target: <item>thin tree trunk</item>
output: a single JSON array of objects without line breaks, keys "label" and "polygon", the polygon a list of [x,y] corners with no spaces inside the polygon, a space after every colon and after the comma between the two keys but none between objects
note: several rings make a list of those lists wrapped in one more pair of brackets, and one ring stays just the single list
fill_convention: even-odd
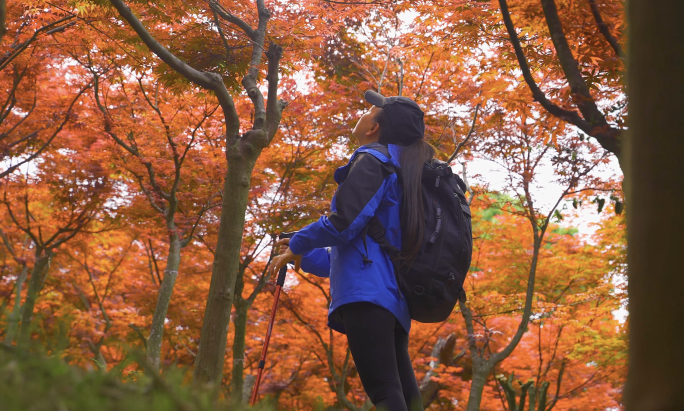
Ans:
[{"label": "thin tree trunk", "polygon": [[249,374],[244,377],[244,379],[242,391],[242,403],[245,404],[248,402],[251,396],[254,385],[255,384],[256,376],[252,375],[253,374]]},{"label": "thin tree trunk", "polygon": [[97,365],[100,370],[104,372],[108,371],[107,370],[107,363],[101,351],[101,347],[98,347],[97,351],[95,354],[95,360],[97,361]]},{"label": "thin tree trunk", "polygon": [[155,367],[159,367],[164,327],[167,313],[180,264],[181,252],[181,242],[175,230],[170,236],[170,243],[166,266],[163,279],[159,288],[157,303],[155,307],[149,338],[147,342],[147,358]]},{"label": "thin tree trunk", "polygon": [[28,272],[28,268],[26,264],[23,264],[21,272],[16,283],[15,298],[13,308],[7,319],[8,324],[4,342],[9,345],[13,343],[18,329],[21,316],[21,295],[24,283],[27,277]]},{"label": "thin tree trunk", "polygon": [[102,341],[96,344],[89,343],[90,348],[95,357],[94,359],[98,368],[99,369],[104,372],[108,371],[107,370],[107,363],[101,351]]},{"label": "thin tree trunk", "polygon": [[[248,315],[249,304],[238,296],[238,301],[234,304],[236,310],[234,320],[235,331],[232,349],[233,353],[233,364],[231,380],[231,400],[236,407],[242,405],[242,394],[244,383],[244,368],[245,348],[246,330]],[[241,278],[237,278],[236,295],[240,295],[243,283]]]},{"label": "thin tree trunk", "polygon": [[628,63],[629,127],[626,160],[625,190],[627,195],[629,324],[629,369],[624,394],[627,411],[684,410],[684,327],[684,300],[681,295],[684,288],[684,272],[682,265],[684,221],[681,217],[681,200],[684,189],[684,138],[684,117],[682,113],[682,97],[684,93],[684,31],[681,26],[684,4],[681,0],[631,0],[627,3],[628,29]]},{"label": "thin tree trunk", "polygon": [[270,277],[264,270],[261,278],[247,298],[243,298],[245,272],[246,268],[252,260],[252,256],[247,256],[240,266],[236,280],[234,301],[235,313],[233,320],[235,327],[233,345],[233,363],[230,394],[233,405],[238,408],[247,403],[255,380],[253,375],[244,376],[244,364],[246,344],[245,345],[247,323],[249,310],[252,306],[256,298]]},{"label": "thin tree trunk", "polygon": [[36,300],[43,284],[43,280],[49,268],[53,255],[51,251],[46,252],[38,251],[37,256],[31,274],[25,302],[21,309],[22,313],[17,345],[21,347],[26,347],[30,340],[31,323]]},{"label": "thin tree trunk", "polygon": [[481,366],[475,366],[476,361],[473,361],[473,373],[467,407],[466,411],[479,411],[483,393],[483,392],[488,376],[491,371],[491,367],[481,364]]},{"label": "thin tree trunk", "polygon": [[206,307],[198,352],[195,365],[194,375],[196,382],[207,382],[220,383],[222,378],[230,313],[234,296],[236,277],[239,271],[239,254],[241,249],[247,203],[249,194],[251,173],[260,150],[252,153],[251,158],[239,153],[239,140],[229,150],[235,154],[229,155],[227,172],[224,184],[222,210],[209,293]]}]

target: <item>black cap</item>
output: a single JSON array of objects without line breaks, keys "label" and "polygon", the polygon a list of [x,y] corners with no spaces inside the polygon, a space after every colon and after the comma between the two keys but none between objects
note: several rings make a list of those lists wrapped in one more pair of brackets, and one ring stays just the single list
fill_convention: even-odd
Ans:
[{"label": "black cap", "polygon": [[372,90],[367,90],[364,95],[366,102],[383,109],[389,121],[391,130],[383,130],[383,136],[387,143],[396,144],[406,146],[411,144],[417,140],[424,137],[425,126],[424,123],[424,113],[416,103],[409,98],[400,96],[386,97]]}]

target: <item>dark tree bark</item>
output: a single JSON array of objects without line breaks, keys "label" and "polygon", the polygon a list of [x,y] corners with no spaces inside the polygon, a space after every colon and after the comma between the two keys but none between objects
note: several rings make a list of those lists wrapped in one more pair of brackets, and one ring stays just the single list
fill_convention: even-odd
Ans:
[{"label": "dark tree bark", "polygon": [[630,120],[626,156],[626,180],[628,236],[629,320],[629,370],[624,396],[627,411],[684,410],[684,327],[684,300],[681,295],[684,288],[684,272],[681,258],[683,245],[684,219],[680,218],[680,207],[684,185],[684,138],[684,117],[682,113],[682,97],[684,93],[684,32],[681,26],[681,18],[684,13],[684,2],[677,0],[629,0],[627,8],[629,34],[628,55],[628,91],[630,102]]},{"label": "dark tree bark", "polygon": [[36,251],[36,259],[31,273],[25,302],[22,307],[22,312],[19,333],[17,339],[17,345],[24,347],[29,343],[31,334],[31,326],[35,304],[39,293],[43,286],[44,280],[50,265],[53,255],[52,251],[44,251],[40,249]]}]

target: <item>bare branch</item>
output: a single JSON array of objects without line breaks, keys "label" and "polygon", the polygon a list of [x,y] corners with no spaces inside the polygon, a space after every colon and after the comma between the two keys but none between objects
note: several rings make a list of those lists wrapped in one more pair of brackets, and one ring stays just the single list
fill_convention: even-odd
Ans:
[{"label": "bare branch", "polygon": [[381,94],[381,90],[382,84],[384,80],[390,59],[390,54],[394,47],[394,38],[392,42],[388,47],[385,59],[385,63],[384,67],[377,84],[378,87],[377,92]]},{"label": "bare branch", "polygon": [[[35,109],[37,105],[37,92],[34,92],[34,97],[33,101],[32,106],[22,118],[9,129],[9,130],[2,134],[0,134],[0,140],[4,139],[22,124],[32,114]],[[7,114],[2,115],[0,118],[0,122],[1,124],[9,113],[8,111]],[[43,130],[45,128],[41,128],[33,132],[36,133]],[[13,95],[17,87],[14,87],[11,93]],[[19,143],[13,143],[10,145],[15,145]]]},{"label": "bare branch", "polygon": [[478,103],[476,106],[470,130],[465,138],[462,142],[458,144],[453,153],[449,158],[447,162],[448,164],[452,162],[456,157],[461,149],[463,148],[470,138],[474,131],[477,117],[478,113],[481,103]]},{"label": "bare branch", "polygon": [[[244,31],[247,36],[253,41],[257,41],[257,32],[247,23],[243,20],[227,11],[217,0],[209,0],[209,5],[213,12],[218,14],[222,18],[227,21],[237,26]],[[218,27],[218,20],[215,21]],[[226,49],[228,52],[228,48],[226,44]],[[219,26],[219,31],[221,30]],[[224,41],[225,43],[225,36]]]},{"label": "bare branch", "polygon": [[66,124],[70,119],[72,110],[75,104],[83,93],[93,84],[90,82],[80,90],[71,102],[68,108],[63,120],[57,128],[42,146],[35,152],[25,159],[16,164],[9,167],[7,169],[0,173],[0,179],[10,174],[23,165],[33,160],[38,156],[50,145],[52,141],[61,131]]},{"label": "bare branch", "polygon": [[399,64],[400,68],[399,73],[397,73],[398,94],[398,96],[402,96],[404,79],[404,65],[403,61],[399,58],[397,58],[396,61]]},{"label": "bare branch", "polygon": [[[158,265],[156,258],[154,249],[152,245],[151,239],[148,238],[149,249],[149,253],[152,260],[153,261],[156,272],[157,278],[159,282],[160,285],[162,281]],[[147,244],[146,247],[147,249]]]},{"label": "bare branch", "polygon": [[[99,96],[99,80],[100,74],[95,71],[91,66],[89,69],[93,75],[94,79],[94,95],[96,103],[100,110],[103,114],[105,119],[105,130],[115,141],[118,144],[135,157],[144,165],[147,170],[150,183],[157,194],[170,203],[175,197],[175,192],[168,193],[163,190],[156,180],[156,174],[150,160],[144,158],[135,145],[129,145],[115,133],[111,125],[112,121],[111,117],[105,107],[101,102]],[[154,208],[166,216],[166,210],[156,204],[149,193],[144,186],[142,179],[137,174],[133,173],[138,180],[141,188]],[[167,138],[170,138],[168,128],[164,122],[162,116],[162,122],[166,128]],[[153,103],[144,95],[149,104]],[[178,166],[176,170],[176,175],[178,175]],[[175,162],[178,160],[174,157]]]},{"label": "bare branch", "polygon": [[223,109],[227,124],[226,123],[227,134],[232,135],[239,129],[239,119],[234,104],[233,100],[223,82],[221,76],[217,74],[200,71],[192,67],[178,58],[155,39],[147,30],[140,21],[133,13],[129,7],[124,4],[123,0],[110,0],[113,6],[118,10],[120,15],[125,19],[151,51],[157,55],[160,59],[189,80],[198,85],[204,88],[214,91]]},{"label": "bare branch", "polygon": [[[36,30],[30,38],[23,42],[14,46],[11,54],[0,59],[0,71],[7,67],[11,61],[15,59],[19,55],[34,41],[37,39],[40,34],[46,32],[50,34],[66,29],[66,28],[75,24],[73,21],[60,27],[55,27],[60,24],[68,21],[76,17],[75,15],[71,15],[46,25]],[[5,29],[4,22],[2,22],[0,30]],[[2,14],[1,8],[0,6],[0,14]]]},{"label": "bare branch", "polygon": [[576,111],[564,109],[548,100],[546,96],[537,85],[532,75],[510,15],[506,0],[499,0],[502,16],[524,78],[533,95],[534,100],[538,102],[551,114],[565,121],[574,125],[587,134],[595,138],[606,149],[620,157],[620,145],[619,138],[621,130],[610,127],[603,115],[598,109],[583,79],[565,38],[558,14],[553,0],[541,0],[547,22],[560,62],[573,94],[573,99],[584,117],[583,119]]},{"label": "bare branch", "polygon": [[420,96],[426,77],[427,72],[429,69],[431,65],[435,52],[433,51],[427,64],[425,70],[423,70],[423,72],[420,85],[414,97],[414,100],[417,100]]},{"label": "bare branch", "polygon": [[319,332],[316,328],[303,319],[299,314],[292,306],[292,304],[289,299],[285,298],[283,302],[283,306],[295,316],[302,324],[313,332],[325,350],[328,351],[330,346],[325,342],[323,338]]},{"label": "bare branch", "polygon": [[538,86],[532,75],[510,15],[506,0],[499,0],[500,7],[502,12],[504,23],[506,27],[524,78],[532,92],[534,100],[538,102],[548,111],[555,116],[573,124],[588,133],[590,126],[577,112],[564,109],[550,102]]},{"label": "bare branch", "polygon": [[466,328],[468,335],[468,344],[471,355],[471,357],[479,356],[477,347],[474,337],[474,328],[472,318],[472,313],[464,302],[459,301],[459,304],[462,316],[464,319],[466,324]]},{"label": "bare branch", "polygon": [[277,98],[277,93],[279,81],[279,77],[278,73],[280,61],[282,57],[283,51],[282,47],[272,42],[267,53],[268,61],[268,70],[267,77],[268,85],[267,108],[265,121],[267,129],[267,138],[269,143],[276,134],[282,116],[282,112],[287,103]]},{"label": "bare branch", "polygon": [[138,35],[141,39],[150,49],[154,53],[168,65],[191,81],[205,88],[213,90],[216,86],[216,80],[210,73],[202,72],[193,68],[178,58],[155,39],[147,30],[133,13],[131,9],[124,4],[123,0],[110,0],[111,4],[116,8],[121,16],[125,19]]},{"label": "bare branch", "polygon": [[8,147],[14,147],[32,138],[37,136],[39,132],[40,131],[36,130],[21,138],[13,142],[8,144]]},{"label": "bare branch", "polygon": [[610,32],[609,28],[602,18],[596,0],[588,0],[592,13],[595,19],[600,32],[602,33],[615,52],[618,57],[624,58],[624,52],[621,46],[617,40]]},{"label": "bare branch", "polygon": [[470,196],[468,200],[468,205],[470,206],[474,200],[475,195],[473,190],[471,186],[468,181],[467,174],[467,164],[468,163],[465,162],[461,163],[463,176],[462,178],[464,183],[466,187],[467,192],[471,195]]},{"label": "bare branch", "polygon": [[219,193],[216,193],[208,200],[206,205],[202,208],[198,214],[197,218],[191,229],[190,233],[188,235],[185,239],[181,240],[181,248],[186,247],[192,239],[194,235],[194,232],[204,214],[207,211],[220,205],[222,203],[211,204],[211,200],[219,196]]},{"label": "bare branch", "polygon": [[187,144],[185,149],[180,159],[180,166],[184,161],[188,152],[192,146],[196,137],[196,133],[201,127],[205,120],[213,115],[218,108],[218,105],[208,112],[203,113],[203,117],[198,123],[193,130],[191,134],[191,141]]},{"label": "bare branch", "polygon": [[[216,25],[218,33],[222,40],[224,48],[226,52],[226,61],[229,57],[231,52],[230,47],[228,43],[222,28],[221,27],[216,10],[212,7],[212,11],[214,19],[214,24]],[[210,4],[211,6],[211,1]]]},{"label": "bare branch", "polygon": [[134,177],[138,180],[139,185],[141,189],[147,198],[151,206],[157,211],[163,215],[166,215],[166,208],[163,208],[156,203],[150,192],[145,186],[143,181],[141,177],[135,173],[133,173]]},{"label": "bare branch", "polygon": [[266,110],[263,95],[257,86],[259,74],[259,68],[262,58],[262,52],[266,34],[267,24],[270,18],[270,11],[263,6],[262,2],[257,2],[259,18],[258,27],[254,35],[250,65],[246,74],[243,78],[241,82],[254,107],[254,116],[252,130],[259,130],[263,129],[266,119]]},{"label": "bare branch", "polygon": [[[171,133],[171,129],[158,106],[158,83],[154,104],[148,97],[144,89],[141,78],[137,78],[142,93],[145,99],[148,103],[156,112],[164,129],[165,135],[172,152],[175,171],[172,187],[168,194],[168,198],[164,197],[170,203],[169,210],[174,208],[176,201],[176,194],[178,186],[180,182],[180,168],[181,170],[180,157],[177,148],[177,143],[175,142]],[[143,160],[141,156],[139,156],[140,159],[147,168],[150,175],[150,181],[157,191],[161,189],[154,186],[158,184],[154,180],[154,173],[151,166],[151,162]]]},{"label": "bare branch", "polygon": [[541,0],[548,28],[560,62],[573,95],[573,100],[579,109],[583,116],[591,126],[606,125],[606,121],[603,115],[598,109],[589,89],[584,80],[565,36],[555,3],[555,0]]},{"label": "bare branch", "polygon": [[0,123],[2,123],[5,119],[11,112],[17,100],[16,97],[16,91],[22,79],[25,75],[29,67],[27,66],[20,72],[15,69],[13,75],[13,82],[12,87],[8,93],[7,98],[0,109]]}]

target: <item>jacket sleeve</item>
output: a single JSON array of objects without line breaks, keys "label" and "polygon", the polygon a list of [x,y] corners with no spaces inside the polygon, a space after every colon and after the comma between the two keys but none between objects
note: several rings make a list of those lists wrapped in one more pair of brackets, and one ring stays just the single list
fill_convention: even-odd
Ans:
[{"label": "jacket sleeve", "polygon": [[371,154],[367,153],[360,153],[351,165],[346,179],[339,185],[332,202],[332,212],[327,216],[323,216],[317,221],[305,227],[291,238],[289,245],[293,253],[300,255],[308,253],[317,248],[337,246],[350,243],[363,229],[375,213],[382,199],[389,178],[394,172],[391,167],[385,165]]},{"label": "jacket sleeve", "polygon": [[319,277],[328,278],[330,274],[330,254],[328,249],[324,248],[317,248],[312,251],[303,255],[301,265],[301,269],[306,272],[313,274]]}]

